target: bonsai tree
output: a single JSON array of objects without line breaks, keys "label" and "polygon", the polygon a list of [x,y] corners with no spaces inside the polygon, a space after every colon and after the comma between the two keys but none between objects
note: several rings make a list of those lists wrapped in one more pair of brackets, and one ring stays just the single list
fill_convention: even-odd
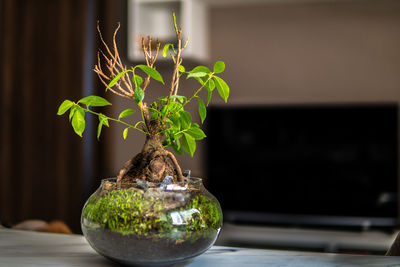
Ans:
[{"label": "bonsai tree", "polygon": [[[113,44],[111,48],[104,42],[99,26],[97,27],[104,50],[98,53],[98,61],[94,69],[107,91],[131,100],[136,109],[130,108],[122,111],[117,118],[110,117],[94,109],[112,104],[100,96],[87,96],[76,102],[66,100],[59,106],[58,115],[62,115],[69,111],[69,118],[75,132],[82,137],[85,127],[85,114],[90,113],[98,117],[97,137],[99,138],[103,127],[109,127],[110,122],[118,122],[125,126],[122,135],[125,140],[130,130],[138,130],[146,136],[142,151],[125,163],[119,171],[116,180],[103,180],[101,187],[88,200],[83,208],[81,220],[82,230],[89,243],[102,255],[119,262],[136,264],[147,266],[152,264],[167,265],[194,257],[205,251],[215,242],[222,223],[222,213],[218,201],[202,187],[201,181],[195,178],[184,178],[182,171],[173,153],[166,149],[170,147],[178,154],[186,153],[192,156],[196,149],[196,141],[206,137],[199,124],[192,122],[192,116],[186,109],[188,104],[197,102],[201,123],[205,121],[207,108],[215,90],[226,103],[229,95],[229,87],[219,75],[225,68],[225,64],[221,61],[216,62],[211,69],[205,66],[199,66],[187,71],[182,64],[182,53],[186,48],[188,41],[182,42],[182,30],[177,27],[175,15],[173,15],[174,26],[177,40],[176,44],[166,43],[162,49],[162,57],[172,56],[173,68],[171,80],[166,85],[160,73],[156,69],[155,64],[162,45],[149,37],[141,40],[145,63],[129,68],[122,63],[116,43],[117,28],[113,36]],[[166,95],[159,97],[151,103],[144,100],[152,79],[167,86]],[[179,83],[181,76],[198,80],[199,85],[189,97],[179,93]],[[132,123],[126,119],[135,112],[139,112],[141,120]]]},{"label": "bonsai tree", "polygon": [[[117,175],[117,184],[134,182],[139,179],[155,183],[162,182],[165,177],[172,176],[172,182],[177,183],[184,182],[182,170],[173,154],[165,148],[171,147],[178,154],[188,153],[192,157],[196,149],[196,141],[202,139],[206,136],[198,124],[193,122],[191,114],[184,109],[192,102],[197,101],[199,115],[203,124],[206,117],[206,108],[210,102],[215,88],[220,96],[226,103],[229,95],[229,87],[225,81],[218,76],[225,68],[224,62],[219,61],[214,64],[212,70],[205,66],[198,66],[188,71],[182,64],[182,54],[188,43],[188,38],[183,44],[182,37],[182,29],[177,27],[175,15],[173,14],[174,27],[177,41],[175,44],[168,43],[163,46],[162,57],[170,56],[173,62],[173,71],[170,83],[166,84],[160,73],[156,69],[155,65],[161,46],[159,42],[155,42],[149,37],[142,40],[142,48],[144,55],[145,63],[129,68],[122,63],[116,44],[116,36],[119,28],[119,24],[113,36],[113,44],[112,49],[105,43],[98,24],[97,28],[105,51],[99,51],[97,57],[98,61],[94,68],[95,72],[108,91],[125,98],[131,99],[136,108],[123,110],[116,119],[93,110],[93,108],[111,105],[106,99],[98,96],[87,96],[76,102],[66,100],[60,105],[57,115],[64,115],[69,109],[69,119],[76,134],[82,137],[85,127],[85,114],[90,113],[98,117],[97,139],[100,136],[103,126],[109,127],[109,122],[117,122],[126,126],[122,134],[125,140],[130,130],[137,130],[144,134],[146,138],[141,152],[125,163]],[[146,93],[152,79],[166,86],[168,94],[149,104],[145,100]],[[199,86],[190,97],[179,94],[179,81],[182,76],[195,79],[199,82]],[[126,118],[136,112],[140,112],[141,120],[134,123],[128,122]],[[201,97],[202,92],[207,92],[206,102]],[[102,59],[105,64],[105,68],[102,67]]]}]

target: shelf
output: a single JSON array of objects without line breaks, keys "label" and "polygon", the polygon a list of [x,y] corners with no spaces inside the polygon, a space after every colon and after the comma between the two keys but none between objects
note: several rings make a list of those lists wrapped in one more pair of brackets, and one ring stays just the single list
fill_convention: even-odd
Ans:
[{"label": "shelf", "polygon": [[293,250],[304,250],[319,251],[335,253],[349,253],[354,252],[359,254],[368,253],[383,255],[388,249],[397,235],[397,232],[388,234],[383,232],[371,230],[365,231],[358,231],[319,230],[295,228],[268,227],[236,225],[226,223],[223,227],[219,238],[216,244],[224,246],[245,246],[265,248],[275,248]]},{"label": "shelf", "polygon": [[[173,26],[172,11],[175,11],[178,25],[182,27],[183,33],[183,45],[187,38],[189,38],[189,42],[183,54],[184,59],[188,59],[196,61],[205,61],[208,57],[207,38],[208,34],[207,29],[207,15],[206,6],[202,0],[129,0],[128,5],[128,56],[131,61],[143,61],[143,53],[141,49],[141,38],[150,35],[154,41],[158,39],[162,46],[167,43],[176,43],[176,37]],[[159,54],[159,60],[170,58],[164,58]]]}]

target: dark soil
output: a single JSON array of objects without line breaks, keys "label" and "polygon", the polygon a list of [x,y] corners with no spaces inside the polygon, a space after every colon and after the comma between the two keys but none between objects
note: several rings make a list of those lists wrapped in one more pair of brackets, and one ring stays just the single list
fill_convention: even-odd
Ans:
[{"label": "dark soil", "polygon": [[99,230],[87,230],[86,238],[97,251],[97,252],[110,259],[127,265],[136,266],[167,266],[175,263],[184,261],[194,257],[202,253],[210,247],[215,242],[214,238],[201,238],[194,242],[186,241],[177,243],[176,241],[168,238],[162,238],[155,241],[149,238],[141,238],[134,235],[125,235],[105,229]]}]

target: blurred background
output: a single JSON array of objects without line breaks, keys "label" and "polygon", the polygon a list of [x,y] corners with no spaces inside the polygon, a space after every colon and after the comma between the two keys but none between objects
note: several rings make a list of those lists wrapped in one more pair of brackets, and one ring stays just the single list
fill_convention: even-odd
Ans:
[{"label": "blurred background", "polygon": [[[192,176],[204,178],[210,191],[219,198],[227,218],[234,226],[243,221],[246,225],[289,227],[286,219],[271,220],[268,214],[275,214],[281,199],[290,197],[291,180],[275,189],[267,179],[280,179],[276,171],[269,174],[262,165],[274,164],[273,155],[258,152],[272,148],[281,156],[276,141],[267,146],[263,140],[282,137],[282,132],[291,133],[313,131],[324,121],[345,121],[348,114],[352,118],[346,121],[349,131],[357,133],[347,140],[355,140],[366,131],[377,129],[382,135],[375,135],[361,144],[357,143],[344,147],[351,152],[363,145],[369,149],[375,145],[379,151],[359,165],[360,158],[351,157],[343,164],[343,150],[339,151],[340,166],[329,160],[330,169],[322,169],[319,173],[347,165],[364,167],[369,165],[389,171],[373,177],[355,174],[356,179],[385,180],[379,192],[372,192],[393,201],[390,211],[352,214],[348,210],[329,213],[320,210],[286,210],[285,214],[332,216],[390,218],[378,226],[395,229],[398,224],[398,161],[397,106],[400,100],[400,2],[395,0],[240,0],[188,1],[24,0],[0,0],[0,222],[11,225],[27,219],[64,220],[75,233],[80,233],[80,211],[85,201],[99,185],[101,179],[115,176],[122,164],[141,150],[145,136],[131,132],[125,142],[122,137],[122,126],[116,125],[104,129],[100,142],[96,140],[97,120],[91,119],[82,139],[74,133],[66,116],[56,117],[57,108],[64,99],[78,100],[84,96],[95,94],[111,99],[113,107],[101,111],[114,116],[132,104],[105,91],[92,70],[100,45],[95,22],[99,21],[105,41],[110,44],[113,32],[120,21],[121,25],[117,41],[125,65],[139,64],[140,60],[135,43],[138,34],[155,33],[160,40],[168,40],[172,22],[166,10],[176,9],[179,21],[191,41],[183,64],[188,70],[197,65],[209,65],[218,60],[226,62],[226,70],[222,76],[230,85],[230,98],[224,110],[219,112],[222,102],[215,93],[206,122],[208,139],[201,141],[194,156],[177,157],[182,168],[192,170]],[[252,186],[279,191],[283,198],[271,198],[261,206],[262,198],[251,201]],[[320,116],[308,121],[309,129],[281,126],[275,130],[271,127],[284,119],[291,124],[317,112]],[[233,176],[235,171],[220,172],[225,168],[242,163],[241,168],[253,169],[252,179]],[[214,155],[224,156],[222,149],[228,155],[246,153],[258,161],[252,167],[252,161],[223,160]],[[321,141],[313,144],[314,134],[305,139],[313,150],[305,155],[332,155],[332,149],[322,153],[317,147],[327,145]],[[146,97],[151,99],[169,91],[153,81]],[[158,69],[168,84],[172,63],[159,60]],[[190,94],[197,84],[185,80],[181,85],[180,94]],[[295,135],[282,145],[291,156],[296,149]],[[241,241],[239,245],[273,247],[258,239],[257,244]],[[284,163],[304,158],[304,154],[297,157],[283,158],[280,167],[286,169]],[[326,123],[321,126],[329,130],[344,127],[340,124]],[[216,180],[234,183],[226,192]],[[232,195],[242,196],[243,202],[231,205]],[[343,183],[333,183],[336,191],[349,186],[339,178]],[[239,107],[246,111],[246,116],[233,116]],[[359,118],[363,123],[359,128],[350,128]],[[226,146],[217,146],[230,137],[234,140]],[[362,228],[371,221],[358,221],[355,225]],[[273,134],[264,136],[255,134],[270,129]],[[321,188],[326,184],[322,181],[309,183]],[[315,107],[314,112],[295,115]],[[355,226],[341,221],[337,226]],[[200,121],[193,105],[194,119]],[[221,124],[236,119],[237,124]],[[392,118],[385,124],[379,124],[385,118]],[[239,148],[226,151],[236,143]],[[342,115],[329,118],[331,112]],[[231,228],[240,232],[253,230]],[[318,198],[313,198],[307,203],[318,202]],[[380,249],[389,243],[385,238]],[[288,202],[297,202],[298,195]],[[350,205],[352,198],[341,206]],[[374,182],[367,188],[379,186]],[[292,218],[314,219],[302,216]]]}]

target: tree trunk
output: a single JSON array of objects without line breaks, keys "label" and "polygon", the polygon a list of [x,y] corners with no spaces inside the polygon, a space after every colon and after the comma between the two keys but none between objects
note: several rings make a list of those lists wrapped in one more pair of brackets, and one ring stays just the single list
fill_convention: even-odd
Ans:
[{"label": "tree trunk", "polygon": [[161,138],[163,134],[159,134],[160,127],[158,121],[152,121],[146,125],[148,125],[148,129],[149,135],[146,136],[146,140],[141,152],[125,163],[123,167],[119,172],[117,179],[117,182],[133,182],[139,179],[157,183],[162,182],[166,176],[172,176],[175,183],[184,181],[181,169],[174,155],[170,152],[164,149]]}]

